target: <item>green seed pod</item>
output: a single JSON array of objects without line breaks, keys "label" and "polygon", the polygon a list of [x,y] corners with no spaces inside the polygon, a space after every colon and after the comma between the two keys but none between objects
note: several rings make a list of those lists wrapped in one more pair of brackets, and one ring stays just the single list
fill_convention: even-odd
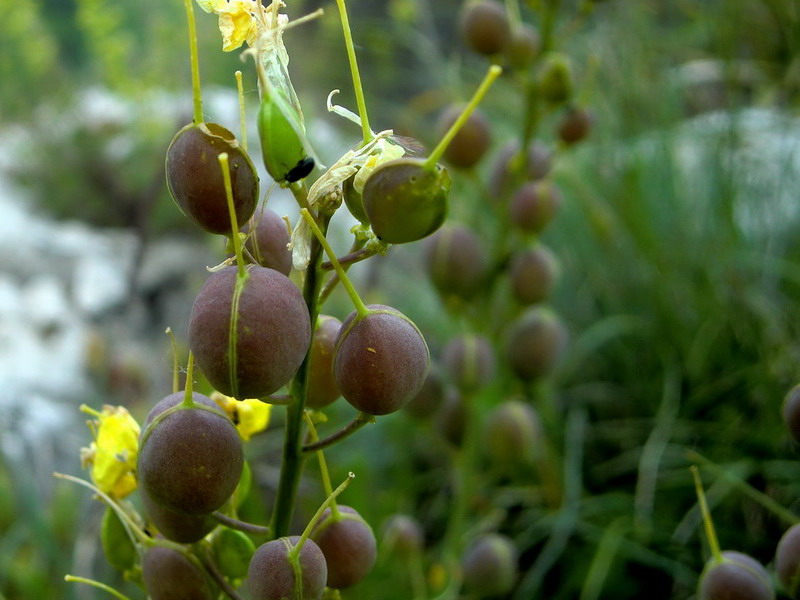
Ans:
[{"label": "green seed pod", "polygon": [[452,382],[463,391],[473,391],[487,384],[493,378],[495,371],[495,358],[491,343],[485,337],[473,334],[466,334],[453,339],[445,347],[442,354],[442,361],[446,368]]},{"label": "green seed pod", "polygon": [[277,183],[298,181],[309,175],[314,167],[314,160],[307,155],[305,148],[302,125],[287,101],[283,97],[280,91],[274,90],[262,97],[258,117],[258,130],[261,143],[263,161],[268,172]]},{"label": "green seed pod", "polygon": [[465,587],[481,598],[499,596],[504,596],[510,592],[516,581],[518,569],[517,564],[517,550],[511,539],[499,534],[486,534],[478,539],[467,549],[462,560]]},{"label": "green seed pod", "polygon": [[722,555],[722,560],[718,561],[713,558],[707,563],[699,580],[697,600],[774,600],[775,595],[769,574],[761,564],[750,556],[734,551],[724,551]]},{"label": "green seed pod", "polygon": [[541,423],[535,410],[528,404],[519,400],[512,400],[503,403],[493,410],[487,418],[485,433],[486,439],[485,447],[494,464],[502,468],[514,465],[530,463],[535,456],[537,443],[541,440]]},{"label": "green seed pod", "polygon": [[212,550],[216,563],[223,575],[230,579],[239,579],[244,577],[247,573],[250,560],[256,549],[255,545],[245,533],[227,528],[221,528],[218,534],[214,536],[212,543]]},{"label": "green seed pod", "polygon": [[369,219],[364,209],[363,200],[363,196],[355,188],[354,184],[355,174],[344,181],[342,185],[343,198],[346,205],[351,214],[363,224],[369,224]]},{"label": "green seed pod", "polygon": [[555,104],[561,103],[566,101],[572,96],[574,84],[571,63],[568,57],[564,54],[553,52],[546,56],[539,72],[539,91],[542,97],[548,102]]},{"label": "green seed pod", "polygon": [[386,243],[402,243],[411,242],[424,238],[438,229],[446,219],[450,181],[447,170],[438,164],[431,168],[426,168],[424,159],[404,157],[384,163],[375,169],[366,181],[363,192],[363,205],[376,236]]},{"label": "green seed pod", "polygon": [[538,30],[529,24],[522,23],[512,31],[510,39],[505,49],[505,53],[509,66],[514,69],[522,71],[531,66],[534,60],[541,50],[541,39]]},{"label": "green seed pod", "polygon": [[421,552],[424,545],[424,535],[422,527],[418,521],[410,516],[402,514],[394,514],[385,523],[382,534],[382,545],[390,552],[404,557],[412,556]]},{"label": "green seed pod", "polygon": [[114,510],[107,506],[101,524],[101,542],[105,557],[112,566],[122,571],[130,569],[134,566],[137,557],[135,547],[122,523]]},{"label": "green seed pod", "polygon": [[174,137],[167,151],[166,162],[166,176],[169,192],[181,211],[189,218],[205,230],[215,234],[231,235],[231,224],[223,176],[218,159],[218,154],[228,153],[234,207],[238,222],[245,223],[253,215],[259,196],[258,176],[250,158],[239,145],[233,133],[219,125],[211,123],[191,123],[182,128]]}]

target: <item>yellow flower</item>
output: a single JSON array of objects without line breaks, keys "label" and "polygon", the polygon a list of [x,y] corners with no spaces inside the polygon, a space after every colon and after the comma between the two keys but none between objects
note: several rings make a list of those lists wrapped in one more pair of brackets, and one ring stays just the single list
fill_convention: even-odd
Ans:
[{"label": "yellow flower", "polygon": [[218,14],[219,18],[219,28],[223,37],[223,51],[229,52],[238,48],[246,41],[249,45],[253,45],[263,27],[259,7],[256,0],[197,0],[198,4],[205,12]]},{"label": "yellow flower", "polygon": [[252,435],[266,429],[269,423],[271,409],[272,405],[256,399],[247,399],[240,401],[217,392],[210,396],[225,412],[236,426],[243,440],[248,441]]},{"label": "yellow flower", "polygon": [[91,465],[91,477],[96,486],[102,491],[117,499],[124,498],[136,489],[137,485],[135,474],[140,428],[138,424],[124,407],[104,406],[101,413],[83,405],[81,410],[95,417],[89,424],[96,440],[87,448],[82,448],[81,457],[84,468]]}]

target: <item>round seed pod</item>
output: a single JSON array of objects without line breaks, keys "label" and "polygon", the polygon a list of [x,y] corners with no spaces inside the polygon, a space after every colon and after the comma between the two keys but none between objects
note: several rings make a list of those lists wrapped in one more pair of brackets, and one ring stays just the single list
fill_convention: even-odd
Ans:
[{"label": "round seed pod", "polygon": [[398,410],[408,403],[419,391],[427,375],[430,359],[427,345],[420,331],[409,318],[393,308],[382,305],[369,305],[367,314],[362,317],[355,311],[349,315],[342,325],[336,343],[333,369],[335,378],[343,397],[358,410],[373,415],[384,415]]},{"label": "round seed pod", "polygon": [[467,300],[473,297],[481,288],[486,275],[487,267],[485,252],[479,239],[470,229],[460,225],[448,225],[431,238],[427,245],[425,256],[426,270],[436,289],[444,296],[454,296]]},{"label": "round seed pod", "polygon": [[442,360],[452,380],[462,391],[474,390],[487,384],[493,377],[495,373],[495,358],[492,346],[488,339],[482,336],[471,334],[467,334],[453,339],[444,347]]},{"label": "round seed pod", "polygon": [[791,435],[796,441],[800,442],[800,383],[789,391],[784,400],[782,408],[782,415]]},{"label": "round seed pod", "polygon": [[513,192],[518,180],[512,176],[519,168],[516,163],[524,159],[526,163],[521,168],[520,174],[522,181],[529,180],[539,180],[545,177],[552,170],[552,153],[542,141],[534,140],[529,144],[527,157],[520,157],[520,146],[518,141],[512,140],[505,145],[498,153],[490,173],[489,188],[495,199],[500,200]]},{"label": "round seed pod", "polygon": [[101,522],[101,542],[104,554],[109,563],[118,570],[125,571],[132,568],[136,562],[136,549],[125,528],[116,513],[111,507],[107,506]]},{"label": "round seed pod", "polygon": [[699,580],[697,600],[774,600],[775,596],[771,583],[769,574],[761,564],[750,556],[734,551],[724,551],[722,555],[722,561],[718,561],[712,558],[707,564]]},{"label": "round seed pod", "polygon": [[245,533],[224,527],[213,537],[211,548],[216,564],[223,575],[230,579],[241,579],[247,574],[250,560],[256,550],[255,545]]},{"label": "round seed pod", "polygon": [[216,595],[211,584],[200,569],[181,553],[174,549],[157,546],[152,546],[146,552],[142,561],[142,576],[148,596],[151,600],[214,600]]},{"label": "round seed pod", "polygon": [[451,388],[446,395],[445,399],[436,417],[436,427],[441,436],[451,444],[456,447],[460,447],[463,442],[465,428],[467,416],[467,407],[462,398],[461,394],[456,390]]},{"label": "round seed pod", "polygon": [[248,570],[248,587],[253,600],[282,600],[290,598],[303,598],[303,600],[321,600],[324,592],[327,578],[327,565],[321,550],[313,540],[307,539],[300,550],[298,557],[299,582],[295,572],[295,568],[290,561],[289,553],[300,539],[299,535],[281,538],[265,543],[257,549],[250,562]]},{"label": "round seed pod", "polygon": [[781,538],[777,546],[775,560],[775,570],[781,585],[788,595],[792,598],[797,598],[800,590],[800,525],[794,525],[785,532]]},{"label": "round seed pod", "polygon": [[541,39],[538,30],[534,27],[528,24],[523,23],[512,30],[510,38],[505,50],[506,58],[510,67],[514,69],[522,71],[530,67],[541,49]]},{"label": "round seed pod", "polygon": [[592,128],[594,120],[591,112],[584,108],[578,107],[571,107],[563,116],[558,127],[558,136],[564,143],[570,145],[581,141],[588,136]]},{"label": "round seed pod", "polygon": [[198,364],[214,388],[226,395],[239,399],[265,397],[279,389],[293,377],[303,360],[310,344],[311,331],[309,314],[301,293],[288,277],[274,270],[254,265],[247,265],[248,276],[244,285],[237,286],[237,268],[232,266],[212,274],[200,290],[194,302],[190,316],[189,331],[189,344]]},{"label": "round seed pod", "polygon": [[447,213],[450,178],[446,169],[438,164],[430,169],[426,168],[424,159],[404,157],[381,164],[375,169],[365,183],[362,196],[364,209],[374,232],[378,238],[387,243],[403,243],[412,242],[428,236],[438,229],[444,221]]},{"label": "round seed pod", "polygon": [[[467,120],[449,144],[444,154],[444,158],[456,168],[468,169],[476,165],[486,153],[491,144],[491,128],[488,120],[480,110],[476,109],[471,114]],[[441,138],[455,122],[463,110],[463,106],[451,105],[445,109],[439,118],[436,128]]]},{"label": "round seed pod", "polygon": [[342,185],[343,198],[346,205],[351,214],[363,224],[369,224],[369,218],[366,213],[364,207],[362,194],[357,191],[354,185],[355,174],[344,181]]},{"label": "round seed pod", "polygon": [[[220,508],[229,498],[239,482],[244,462],[241,439],[235,426],[218,408],[210,409],[207,403],[214,402],[207,398],[191,408],[180,406],[183,394],[177,393],[167,397],[153,409],[148,417],[148,423],[141,436],[137,467],[137,473],[141,489],[152,501],[172,511],[189,515],[204,515]],[[169,412],[169,405],[176,407]]]},{"label": "round seed pod", "polygon": [[511,32],[507,15],[503,5],[493,0],[485,0],[479,2],[465,3],[460,18],[460,31],[462,39],[468,48],[480,54],[489,55],[498,53],[503,50],[509,39]]},{"label": "round seed pod", "polygon": [[320,315],[317,321],[315,330],[313,334],[311,346],[306,406],[310,408],[320,409],[334,402],[341,395],[333,374],[333,361],[336,342],[342,323],[334,317],[324,315]]},{"label": "round seed pod", "polygon": [[557,259],[549,249],[540,243],[533,248],[522,252],[513,257],[509,271],[512,293],[517,301],[525,305],[540,303],[547,299],[550,295],[558,278],[559,270]]},{"label": "round seed pod", "polygon": [[174,137],[167,151],[166,160],[166,176],[169,192],[181,211],[202,228],[212,233],[230,236],[232,232],[223,176],[218,160],[218,154],[228,153],[234,206],[238,222],[245,224],[253,215],[259,196],[258,176],[250,158],[239,145],[233,133],[219,125],[211,123],[191,123],[182,128]]},{"label": "round seed pod", "polygon": [[424,534],[421,526],[417,520],[410,516],[402,514],[394,514],[386,522],[383,529],[382,542],[383,546],[391,552],[401,556],[411,556],[422,551],[424,544]]},{"label": "round seed pod", "polygon": [[517,576],[517,550],[512,540],[502,535],[493,533],[480,536],[466,551],[462,560],[465,587],[480,598],[498,596],[508,594],[514,586]]},{"label": "round seed pod", "polygon": [[164,537],[177,543],[188,544],[194,543],[202,539],[216,527],[217,521],[212,517],[206,514],[198,515],[190,515],[169,509],[152,500],[143,487],[140,487],[140,494],[145,514],[149,520]]},{"label": "round seed pod", "polygon": [[290,235],[285,222],[279,215],[270,209],[265,208],[255,215],[252,221],[242,228],[242,232],[248,235],[245,246],[260,266],[270,268],[288,276],[292,267],[292,256],[287,246],[290,241]]},{"label": "round seed pod", "polygon": [[524,380],[533,380],[549,374],[555,367],[567,344],[568,334],[563,324],[553,312],[542,308],[534,308],[529,310],[511,326],[506,347],[506,357],[509,365],[516,376]]},{"label": "round seed pod", "polygon": [[511,223],[526,233],[539,234],[552,222],[562,203],[562,195],[558,188],[550,181],[538,181],[528,183],[519,188],[512,198],[509,208]]},{"label": "round seed pod", "polygon": [[431,368],[421,388],[414,398],[405,406],[405,411],[413,417],[420,419],[424,419],[431,416],[436,412],[443,402],[445,391],[445,385],[441,374],[439,370],[435,368]]},{"label": "round seed pod", "polygon": [[555,104],[566,102],[572,96],[574,85],[571,62],[568,56],[557,52],[552,52],[545,56],[538,75],[538,90],[542,97],[548,102]]},{"label": "round seed pod", "polygon": [[348,506],[337,505],[338,517],[328,507],[311,533],[311,537],[321,549],[328,567],[327,586],[336,589],[343,589],[354,585],[362,580],[374,566],[377,555],[376,540],[371,528],[356,510]]},{"label": "round seed pod", "polygon": [[503,467],[512,464],[529,463],[534,458],[537,444],[541,438],[541,423],[535,410],[528,404],[519,400],[511,400],[503,403],[494,409],[488,417],[485,430],[485,446],[489,455],[495,464]]}]

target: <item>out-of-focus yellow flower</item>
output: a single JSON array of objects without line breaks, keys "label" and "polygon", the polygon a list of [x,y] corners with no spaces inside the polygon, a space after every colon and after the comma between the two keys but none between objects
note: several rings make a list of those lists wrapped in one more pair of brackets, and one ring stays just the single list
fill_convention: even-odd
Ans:
[{"label": "out-of-focus yellow flower", "polygon": [[247,441],[254,434],[266,429],[269,423],[272,405],[256,399],[247,399],[239,401],[215,391],[211,397],[225,412],[236,426],[243,440]]},{"label": "out-of-focus yellow flower", "polygon": [[136,489],[137,485],[135,470],[137,459],[140,428],[138,424],[124,407],[107,405],[99,412],[83,404],[80,410],[95,417],[89,424],[95,439],[89,448],[81,448],[81,461],[84,468],[91,466],[91,477],[96,486],[102,491],[117,499],[124,498]]},{"label": "out-of-focus yellow flower", "polygon": [[260,9],[257,0],[197,0],[198,4],[205,12],[218,14],[219,18],[219,27],[223,37],[223,51],[230,52],[240,47],[245,41],[252,46],[263,28]]}]

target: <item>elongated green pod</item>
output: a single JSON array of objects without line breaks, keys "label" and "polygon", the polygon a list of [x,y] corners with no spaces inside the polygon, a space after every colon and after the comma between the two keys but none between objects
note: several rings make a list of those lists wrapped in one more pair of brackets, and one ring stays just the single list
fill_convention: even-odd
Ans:
[{"label": "elongated green pod", "polygon": [[314,168],[315,160],[306,154],[302,124],[299,119],[293,115],[293,109],[277,89],[268,94],[263,95],[258,116],[258,130],[261,143],[263,160],[268,173],[279,183],[299,181],[309,175]]}]

